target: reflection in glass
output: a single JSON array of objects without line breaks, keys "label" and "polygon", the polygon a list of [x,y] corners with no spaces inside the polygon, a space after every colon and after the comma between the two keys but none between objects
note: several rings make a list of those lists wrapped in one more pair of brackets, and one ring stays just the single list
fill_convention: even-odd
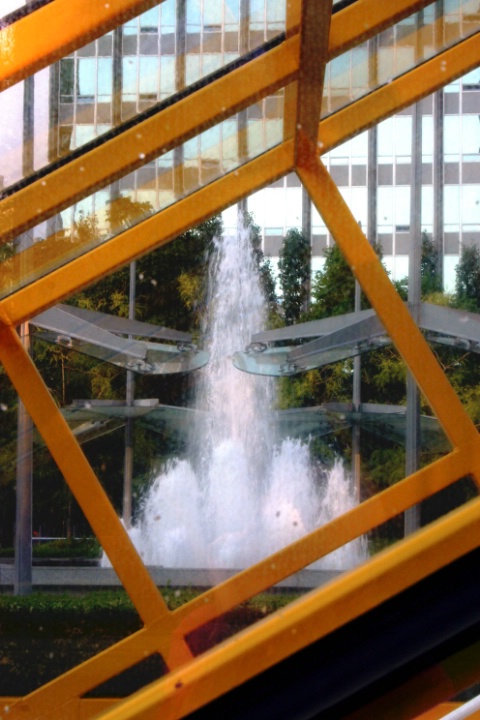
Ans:
[{"label": "reflection in glass", "polygon": [[247,110],[247,122],[238,114],[211,128],[189,141],[175,151],[165,153],[134,172],[120,179],[119,184],[101,190],[63,211],[60,215],[33,229],[31,234],[34,239],[21,253],[17,242],[4,246],[4,261],[1,265],[0,280],[0,296],[4,296],[111,238],[116,234],[210,183],[283,141],[283,91],[265,99]]},{"label": "reflection in glass", "polygon": [[[261,45],[285,30],[285,0],[253,0],[240,4],[240,0],[165,0],[159,5],[129,21],[115,30],[91,42],[57,63],[34,75],[36,112],[35,149],[41,146],[42,152],[35,152],[35,171],[49,162],[54,162],[120,124],[130,119]],[[5,188],[24,178],[20,157],[22,141],[21,132],[14,134],[0,125],[0,141],[8,150],[8,157],[4,156],[3,171]],[[20,106],[10,89],[1,94],[0,109]],[[21,127],[21,117],[18,123],[14,120],[10,125]]]},{"label": "reflection in glass", "polygon": [[368,42],[354,48],[329,62],[326,69],[322,113],[323,117],[333,113],[353,101],[400,76],[436,54],[478,31],[480,27],[480,14],[477,0],[458,0],[445,2],[438,0],[423,11],[409,17],[380,33],[378,37],[378,45],[370,58],[371,51]]}]

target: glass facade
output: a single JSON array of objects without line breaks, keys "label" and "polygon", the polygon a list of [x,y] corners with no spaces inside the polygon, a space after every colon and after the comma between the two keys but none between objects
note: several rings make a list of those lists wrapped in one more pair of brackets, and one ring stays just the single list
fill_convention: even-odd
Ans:
[{"label": "glass facade", "polygon": [[[100,15],[111,4],[92,6],[93,27],[50,39],[51,54],[31,60],[24,43],[25,65],[2,76],[6,88],[0,102],[0,137],[4,140],[0,228],[0,361],[13,406],[20,397],[51,454],[138,612],[143,627],[122,642],[22,699],[14,710],[54,717],[67,706],[82,714],[88,692],[154,653],[171,676],[161,690],[150,687],[137,706],[138,695],[110,713],[133,717],[163,703],[188,715],[254,677],[292,658],[310,646],[355,626],[379,648],[384,645],[374,611],[390,614],[388,603],[421,588],[403,614],[409,629],[422,627],[426,599],[440,596],[423,583],[431,579],[454,589],[439,610],[448,606],[449,622],[435,622],[431,638],[408,637],[389,667],[409,703],[419,689],[405,693],[405,676],[415,682],[426,673],[416,660],[447,664],[466,647],[469,663],[479,612],[459,617],[455,603],[471,595],[479,514],[477,498],[377,557],[359,556],[361,566],[344,582],[331,579],[247,633],[196,661],[195,639],[226,613],[311,564],[405,513],[405,532],[419,528],[410,511],[457,480],[471,476],[480,487],[478,417],[468,417],[469,389],[462,396],[446,374],[428,344],[436,338],[462,353],[478,348],[474,314],[431,305],[418,320],[413,292],[408,307],[391,284],[368,240],[379,243],[392,278],[406,276],[414,240],[424,230],[442,251],[447,289],[462,249],[479,241],[479,72],[469,72],[478,58],[480,19],[476,0],[426,0],[423,12],[401,21],[419,2],[398,0],[403,9],[387,17],[386,5],[368,0],[370,29],[357,30],[359,1],[339,0],[332,7],[340,13],[329,39],[314,2],[259,0],[165,0],[127,23],[119,2],[109,24]],[[170,577],[164,595],[128,540],[116,512],[60,411],[66,402],[64,352],[75,347],[72,340],[100,338],[101,324],[94,333],[80,311],[81,325],[51,323],[43,311],[130,263],[130,290],[135,274],[156,300],[160,289],[171,296],[163,260],[148,253],[221,210],[226,228],[237,224],[237,201],[251,210],[261,229],[265,254],[277,259],[287,230],[301,227],[311,238],[314,270],[322,266],[324,250],[335,240],[358,281],[352,324],[336,314],[308,324],[314,346],[299,342],[305,328],[288,324],[276,335],[280,350],[265,345],[279,329],[236,339],[226,358],[238,357],[237,346],[247,347],[247,369],[253,370],[261,353],[283,375],[316,367],[315,355],[333,341],[329,363],[391,342],[399,353],[398,380],[404,400],[403,360],[410,373],[405,405],[390,406],[376,426],[388,428],[384,439],[405,442],[407,461],[403,482],[387,467],[377,481],[357,486],[359,504],[322,519],[306,494],[313,525],[302,524],[278,495],[269,491],[264,435],[271,394],[258,396],[259,420],[243,410],[251,390],[228,373],[210,403],[220,410],[212,423],[202,408],[201,425],[224,425],[221,396],[227,385],[236,391],[229,404],[234,422],[242,414],[247,422],[235,436],[262,450],[258,486],[269,510],[256,526],[238,500],[249,486],[246,462],[220,463],[219,484],[223,491],[231,474],[239,477],[218,525],[209,511],[204,524],[215,528],[208,551],[194,569],[231,568],[234,577],[211,575],[201,582],[210,589],[173,610]],[[299,386],[306,407],[292,407],[284,426],[309,428],[336,413],[339,431],[353,430],[348,458],[360,462],[359,423],[369,402],[361,387],[361,365],[340,367],[346,386],[331,386],[334,404]],[[28,356],[27,324],[43,326],[60,350],[58,384],[41,376],[39,358]],[[258,294],[250,284],[233,297],[229,290],[250,260],[237,254],[218,284],[230,298],[221,333],[250,313],[242,301]],[[141,364],[140,327],[114,323],[119,338],[102,346],[110,353],[124,352],[119,365]],[[352,709],[359,697],[369,700],[380,686],[376,665],[370,674],[347,686],[339,709],[315,691],[328,713]],[[406,433],[421,420],[416,384],[429,411],[421,433],[441,431],[441,443],[417,472],[417,439]],[[178,516],[197,491],[172,482],[172,504],[153,517],[153,523]],[[241,564],[224,563],[227,546],[242,548],[267,538],[263,559],[247,554]],[[37,19],[62,6],[72,21],[84,0],[55,0],[43,6]],[[132,386],[112,417],[139,417],[148,405],[135,407]],[[294,543],[274,552],[270,541],[285,519]],[[454,682],[446,673],[445,693],[467,688],[471,671],[455,672]],[[296,490],[308,474],[303,466],[287,463],[286,472]],[[156,427],[180,423],[180,407],[167,407]],[[31,545],[31,521],[25,522],[16,547]],[[134,268],[137,257],[153,263],[158,276]],[[338,655],[332,677],[341,672],[353,641]],[[211,469],[203,448],[218,443],[205,434],[199,464]],[[26,413],[11,434],[25,440]],[[457,574],[468,581],[457,594],[456,562],[467,560]],[[310,11],[313,31],[299,20],[301,11]],[[233,521],[244,513],[249,520],[237,533]],[[361,289],[368,296],[372,310],[361,311]],[[316,39],[321,74],[312,71]],[[126,294],[109,306],[124,313]],[[397,689],[385,673],[389,699]],[[450,71],[444,58],[457,60],[457,72]],[[38,21],[34,30],[48,32],[48,23]],[[176,566],[162,555],[162,571]],[[444,334],[445,314],[454,333]],[[277,709],[279,683],[272,681]],[[412,718],[427,707],[408,709]],[[179,533],[168,533],[177,549]],[[174,319],[181,303],[172,301]],[[136,0],[124,0],[134,13]],[[29,456],[18,445],[17,458]],[[396,401],[387,387],[386,402]],[[41,495],[54,497],[42,484]]]},{"label": "glass facade", "polygon": [[[19,123],[0,129],[7,149],[3,185],[7,192],[29,175],[60,161],[123,128],[157,111],[182,94],[270,41],[281,39],[286,27],[286,5],[270,0],[168,0],[129,21],[34,76],[34,162],[27,168],[22,160],[23,134]],[[421,226],[443,250],[446,289],[451,287],[461,247],[480,242],[479,204],[480,200],[480,73],[477,69],[421,102],[422,147]],[[261,100],[172,151],[166,152],[35,229],[35,239],[58,238],[58,232],[69,235],[79,219],[94,215],[108,238],[105,215],[108,204],[119,192],[140,203],[148,203],[154,213],[283,140],[284,90]],[[322,156],[332,176],[362,228],[370,228],[371,240],[381,244],[386,265],[396,280],[408,274],[411,213],[413,107],[406,109]],[[369,41],[333,58],[326,67],[322,114],[326,117],[425,61],[436,52],[479,30],[480,18],[476,1],[436,1],[419,13],[402,20]],[[276,262],[286,230],[303,225],[311,237],[314,270],[321,268],[324,248],[332,242],[325,225],[313,206],[305,213],[308,201],[296,176],[292,173],[269,188],[253,194],[247,202],[262,230],[265,253]],[[22,89],[16,86],[3,93],[3,101],[18,106]],[[223,216],[227,229],[236,225],[235,209]],[[444,172],[434,188],[434,162],[440,162]],[[12,286],[5,272],[2,293]]]}]

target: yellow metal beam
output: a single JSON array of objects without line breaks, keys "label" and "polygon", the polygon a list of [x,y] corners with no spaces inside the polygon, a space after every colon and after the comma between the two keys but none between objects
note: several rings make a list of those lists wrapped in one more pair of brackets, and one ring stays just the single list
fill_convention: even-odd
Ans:
[{"label": "yellow metal beam", "polygon": [[307,595],[228,641],[206,653],[187,665],[141,691],[104,714],[101,720],[152,720],[162,717],[180,718],[185,716],[357,617],[378,605],[477,547],[480,542],[480,497],[465,506],[415,534],[393,548],[378,555],[368,563],[341,577],[335,582]]},{"label": "yellow metal beam", "polygon": [[318,132],[318,127],[322,102],[325,67],[327,61],[330,24],[332,9],[332,0],[324,0],[320,4],[314,0],[303,0],[300,28],[300,66],[297,95],[296,130],[295,155],[297,162],[302,152],[304,137],[311,143],[315,143]]},{"label": "yellow metal beam", "polygon": [[99,653],[89,660],[73,668],[58,678],[46,684],[24,697],[16,699],[15,705],[10,706],[10,720],[37,718],[49,718],[57,720],[61,717],[61,709],[68,704],[74,702],[84,694],[128,668],[143,660],[161,648],[162,644],[158,639],[155,629],[159,623],[154,623],[136,632],[109,648]]},{"label": "yellow metal beam", "polygon": [[69,206],[82,197],[110,183],[115,179],[143,165],[150,160],[181,144],[203,130],[217,123],[288,83],[298,70],[299,46],[299,37],[293,37],[278,47],[189,96],[98,147],[84,156],[76,159],[0,202],[0,242],[4,242]]},{"label": "yellow metal beam", "polygon": [[353,4],[334,14],[332,18],[329,46],[329,59],[334,57],[371,38],[383,30],[433,3],[436,0],[395,0],[395,2],[378,2],[378,0],[357,0]]},{"label": "yellow metal beam", "polygon": [[321,154],[326,152],[386,118],[430,95],[437,90],[480,65],[480,33],[468,38],[409,72],[321,121],[318,139],[321,144]]},{"label": "yellow metal beam", "polygon": [[110,0],[110,2],[98,2],[98,0],[55,0],[0,31],[0,92],[28,76],[49,65],[95,39],[109,32],[119,25],[153,7],[164,0]]},{"label": "yellow metal beam", "polygon": [[293,140],[270,151],[160,212],[75,260],[6,298],[0,302],[0,321],[16,325],[59,301],[148,251],[169,241],[181,233],[234,203],[254,190],[264,187],[293,169]]},{"label": "yellow metal beam", "polygon": [[[0,202],[0,243],[16,236],[97,189],[140,166],[153,157],[178,145],[201,130],[218,122],[261,97],[288,83],[299,69],[299,35],[294,35],[286,43],[196,94],[176,104],[163,113],[140,124],[100,147]],[[355,4],[332,17],[328,55],[335,57],[353,40],[352,30],[358,23],[356,4],[361,2],[366,34],[370,36],[380,29],[405,16],[414,8],[428,3],[409,0],[399,0],[391,17],[376,0],[358,0]],[[293,11],[296,5],[289,9],[289,36],[294,32],[298,12]],[[69,0],[55,0],[64,3]]]},{"label": "yellow metal beam", "polygon": [[[220,616],[246,600],[267,589],[318,559],[330,553],[446,487],[455,480],[475,471],[478,447],[473,447],[455,451],[409,477],[367,500],[347,513],[316,530],[285,549],[278,552],[208,591],[172,612],[167,632],[180,631],[183,636],[192,630]],[[99,654],[55,680],[50,685],[38,689],[18,704],[17,713],[31,707],[51,712],[50,717],[55,720],[57,705],[84,694],[97,684],[122,671],[158,649],[159,633],[165,635],[165,623],[161,619]]]},{"label": "yellow metal beam", "polygon": [[479,437],[475,426],[466,413],[458,397],[440,367],[426,341],[394,287],[374,250],[368,241],[327,171],[316,155],[316,147],[313,147],[308,163],[303,167],[298,166],[297,171],[303,184],[376,312],[387,332],[405,361],[451,442],[456,447],[478,442]]},{"label": "yellow metal beam", "polygon": [[[480,55],[480,34],[468,39],[418,68],[321,122],[319,128],[319,138],[323,144],[322,153],[328,150],[369,127],[382,119],[430,94],[444,83],[452,80],[478,65],[477,59]],[[24,305],[26,312],[30,312],[29,303],[23,305],[24,291],[22,290],[17,303],[16,296],[7,300],[10,312],[13,303],[18,309],[12,313],[11,318],[19,317],[19,308]],[[44,298],[52,297],[53,283]],[[244,194],[248,194],[248,183],[244,183]],[[13,215],[14,211],[13,207],[3,209]],[[216,211],[210,204],[210,214]],[[25,198],[26,202],[32,203],[32,198]],[[91,280],[87,272],[86,284]],[[224,207],[229,203],[221,203],[220,207]],[[279,176],[273,172],[272,179]],[[101,273],[109,272],[106,267]],[[40,286],[46,281],[39,280]],[[198,214],[193,222],[198,222]],[[55,298],[48,302],[53,303]],[[286,172],[292,169],[288,167]]]},{"label": "yellow metal beam", "polygon": [[167,617],[169,612],[161,596],[150,577],[107,497],[39,374],[14,328],[0,325],[0,360],[62,473],[131,598],[143,622],[148,623],[160,617]]}]

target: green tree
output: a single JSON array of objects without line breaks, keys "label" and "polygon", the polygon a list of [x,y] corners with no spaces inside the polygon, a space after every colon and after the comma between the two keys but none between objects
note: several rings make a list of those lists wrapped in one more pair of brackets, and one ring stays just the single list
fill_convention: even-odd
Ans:
[{"label": "green tree", "polygon": [[282,303],[286,325],[292,324],[299,320],[308,296],[307,282],[310,276],[310,268],[311,250],[308,238],[299,229],[290,229],[286,234],[282,247],[278,264],[280,286],[282,293]]},{"label": "green tree", "polygon": [[422,236],[421,267],[421,294],[423,298],[430,296],[435,293],[441,292],[442,288],[442,282],[438,270],[438,251],[434,241],[428,235],[424,230]]},{"label": "green tree", "polygon": [[128,228],[144,219],[153,213],[153,206],[148,202],[141,202],[133,200],[128,196],[124,196],[120,196],[109,201],[106,215],[110,228],[112,234]]},{"label": "green tree", "polygon": [[456,302],[458,306],[466,309],[475,310],[480,309],[480,249],[475,245],[463,247],[460,259],[456,269]]},{"label": "green tree", "polygon": [[246,210],[242,214],[242,223],[244,230],[248,232],[254,258],[259,274],[261,284],[267,305],[269,318],[269,325],[277,325],[278,303],[278,298],[276,292],[276,284],[272,264],[270,258],[265,256],[262,250],[262,240],[260,227],[255,222],[253,214]]},{"label": "green tree", "polygon": [[318,319],[348,313],[354,311],[355,285],[355,279],[338,246],[335,244],[324,250],[325,263],[322,269],[315,274],[312,286],[312,299],[309,318]]}]

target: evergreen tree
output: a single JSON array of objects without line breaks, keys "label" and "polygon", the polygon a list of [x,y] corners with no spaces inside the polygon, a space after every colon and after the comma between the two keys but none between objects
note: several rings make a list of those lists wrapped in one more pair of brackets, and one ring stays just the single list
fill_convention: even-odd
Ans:
[{"label": "evergreen tree", "polygon": [[461,307],[475,311],[480,309],[480,249],[475,245],[463,247],[460,259],[456,269],[456,304]]},{"label": "evergreen tree", "polygon": [[266,257],[262,250],[262,240],[260,227],[255,223],[253,214],[245,210],[241,218],[243,226],[249,233],[249,237],[255,262],[258,269],[262,288],[267,305],[269,318],[269,325],[277,325],[276,319],[278,308],[278,298],[276,292],[276,284],[272,264],[270,258]]},{"label": "evergreen tree", "polygon": [[312,285],[312,301],[310,313],[310,319],[318,319],[348,313],[354,311],[355,285],[355,279],[338,246],[335,244],[324,250],[325,263],[322,269],[316,273]]},{"label": "evergreen tree", "polygon": [[434,293],[441,292],[442,288],[441,278],[438,271],[438,251],[434,242],[424,230],[422,236],[421,269],[421,294],[423,299]]},{"label": "evergreen tree", "polygon": [[278,263],[279,275],[279,280],[283,298],[282,303],[286,325],[292,324],[298,321],[308,298],[307,282],[310,276],[310,268],[311,250],[309,241],[299,229],[290,229],[285,236]]}]

